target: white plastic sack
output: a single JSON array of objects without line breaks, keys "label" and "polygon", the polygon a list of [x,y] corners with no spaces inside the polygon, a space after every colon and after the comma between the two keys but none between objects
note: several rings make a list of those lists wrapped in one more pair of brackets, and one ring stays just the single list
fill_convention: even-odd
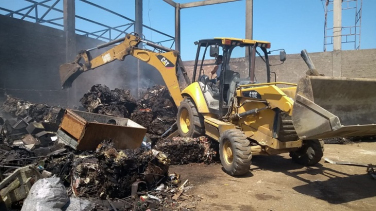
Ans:
[{"label": "white plastic sack", "polygon": [[59,178],[44,178],[46,179],[41,179],[36,182],[31,188],[29,193],[23,204],[21,211],[61,211],[63,206],[66,205],[69,200],[66,191],[65,187],[61,183]]},{"label": "white plastic sack", "polygon": [[66,206],[64,207],[63,208],[64,211],[90,211],[94,209],[94,206],[89,200],[77,198],[75,197],[70,197],[70,199]]}]

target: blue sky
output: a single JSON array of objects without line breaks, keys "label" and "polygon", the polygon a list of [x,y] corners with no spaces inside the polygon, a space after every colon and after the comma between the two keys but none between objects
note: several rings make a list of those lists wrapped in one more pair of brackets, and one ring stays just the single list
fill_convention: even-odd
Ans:
[{"label": "blue sky", "polygon": [[[321,0],[254,0],[254,39],[270,41],[273,49],[284,48],[288,54],[297,53],[306,48],[308,52],[323,52],[324,10]],[[181,11],[181,52],[183,60],[193,60],[196,52],[196,46],[192,43],[200,39],[218,37],[236,37],[241,38],[245,37],[245,0],[236,2],[183,9]],[[144,24],[170,35],[175,36],[175,13],[174,8],[161,0],[143,0],[143,6],[144,12],[143,16]],[[376,0],[363,0],[363,4],[361,36],[361,49],[376,48]],[[80,1],[76,0],[76,14],[112,26],[117,26],[130,22],[116,16],[109,14]],[[92,2],[108,8],[132,19],[135,17],[134,6],[134,0],[92,0]],[[21,0],[0,0],[0,7],[15,9],[26,7],[31,4]],[[76,27],[89,31],[95,31],[103,28],[77,19]],[[350,10],[343,13],[343,26],[354,25],[354,10]],[[147,39],[155,41],[161,41],[167,38],[144,28],[144,34]],[[354,49],[354,43],[342,45],[343,50]],[[45,17],[48,18],[61,17],[60,13],[52,12]],[[200,0],[175,0],[179,3],[186,3]],[[62,8],[62,0],[55,7]],[[330,51],[332,47],[328,46],[326,50]],[[39,9],[39,13],[43,13],[43,9]],[[331,24],[331,16],[329,16],[329,24]],[[6,14],[3,10],[0,14]],[[172,43],[166,43],[167,47]],[[54,0],[47,4],[51,5]]]}]

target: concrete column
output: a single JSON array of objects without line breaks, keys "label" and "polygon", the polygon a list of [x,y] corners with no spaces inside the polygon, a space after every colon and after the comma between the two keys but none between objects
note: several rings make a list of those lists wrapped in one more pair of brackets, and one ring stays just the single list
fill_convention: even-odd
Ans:
[{"label": "concrete column", "polygon": [[332,52],[332,65],[333,77],[342,77],[342,51],[338,50],[336,50]]},{"label": "concrete column", "polygon": [[246,39],[253,39],[253,0],[246,0],[246,33],[245,35]]},{"label": "concrete column", "polygon": [[[136,33],[141,37],[142,37],[143,31],[143,0],[135,0],[135,27],[134,25],[135,33]],[[140,97],[140,80],[142,76],[142,62],[139,62],[141,61],[137,59],[137,97]],[[142,47],[142,45],[140,42],[139,47]]]},{"label": "concrete column", "polygon": [[181,51],[181,44],[180,29],[180,4],[178,3],[176,3],[175,8],[175,50],[179,52]]},{"label": "concrete column", "polygon": [[[245,33],[245,38],[248,39],[253,39],[253,0],[246,0],[246,14]],[[245,59],[245,71],[248,75],[249,65],[250,65],[249,62],[251,62],[247,59]],[[248,58],[249,56],[247,49],[245,51],[245,58]]]},{"label": "concrete column", "polygon": [[143,26],[142,28],[143,22],[143,0],[135,0],[135,27],[134,25],[135,32],[141,36],[142,36],[143,32]]},{"label": "concrete column", "polygon": [[72,61],[75,57],[77,52],[76,51],[76,45],[75,24],[75,1],[73,0],[64,0],[63,6],[64,8],[64,27],[66,46],[66,62],[68,62]]},{"label": "concrete column", "polygon": [[342,28],[341,24],[342,20],[342,0],[334,0],[333,3],[333,44],[333,50],[335,51],[337,50],[341,50],[341,34]]},{"label": "concrete column", "polygon": [[[77,53],[76,46],[75,21],[75,0],[64,0],[63,5],[64,26],[66,50],[66,62],[72,62],[76,56]],[[75,105],[79,104],[79,102],[76,102],[77,97],[76,88],[77,87],[75,83],[73,83],[71,88],[67,90],[67,107],[72,107]]]}]

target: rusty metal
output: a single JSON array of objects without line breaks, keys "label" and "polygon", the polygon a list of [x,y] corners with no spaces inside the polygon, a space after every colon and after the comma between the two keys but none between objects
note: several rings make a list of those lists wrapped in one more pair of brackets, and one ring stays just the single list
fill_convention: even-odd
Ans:
[{"label": "rusty metal", "polygon": [[[103,115],[67,109],[65,113],[59,129],[65,133],[77,142],[76,150],[92,150],[96,149],[99,143],[106,139],[111,139],[114,143],[114,147],[118,149],[134,149],[140,147],[147,129],[141,126],[129,119]],[[116,122],[115,126],[112,122]]]},{"label": "rusty metal", "polygon": [[308,76],[299,80],[292,116],[293,124],[300,139],[315,139],[341,137],[361,136],[376,135],[376,94],[374,91],[376,88],[376,79],[350,78],[338,78],[318,76]]}]

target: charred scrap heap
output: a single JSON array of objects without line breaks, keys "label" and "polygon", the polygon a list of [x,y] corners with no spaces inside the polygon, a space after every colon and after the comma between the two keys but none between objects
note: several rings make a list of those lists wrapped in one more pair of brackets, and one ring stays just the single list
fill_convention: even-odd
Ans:
[{"label": "charred scrap heap", "polygon": [[[147,131],[141,147],[136,149],[117,149],[111,140],[105,139],[99,144],[95,150],[85,151],[76,150],[63,143],[57,134],[65,109],[44,104],[36,104],[8,96],[1,109],[0,128],[0,208],[19,209],[23,206],[27,207],[30,200],[43,200],[34,198],[37,190],[32,185],[38,181],[38,185],[55,183],[44,179],[58,178],[68,194],[62,206],[71,206],[70,210],[75,210],[74,205],[78,199],[81,204],[85,202],[88,210],[110,210],[115,208],[121,210],[170,209],[193,208],[198,199],[197,197],[183,197],[184,187],[188,185],[187,181],[180,183],[180,175],[175,173],[171,174],[168,172],[170,164],[185,164],[195,162],[200,162],[210,163],[216,160],[216,145],[210,142],[206,137],[192,138],[174,138],[164,139],[160,138],[175,122],[177,110],[165,86],[155,86],[145,91],[138,100],[132,97],[129,90],[116,89],[112,90],[103,85],[95,85],[83,96],[80,101],[84,109],[89,112],[111,116],[128,118],[145,127]],[[23,174],[22,180],[14,179]],[[182,200],[186,201],[181,205]]]}]

